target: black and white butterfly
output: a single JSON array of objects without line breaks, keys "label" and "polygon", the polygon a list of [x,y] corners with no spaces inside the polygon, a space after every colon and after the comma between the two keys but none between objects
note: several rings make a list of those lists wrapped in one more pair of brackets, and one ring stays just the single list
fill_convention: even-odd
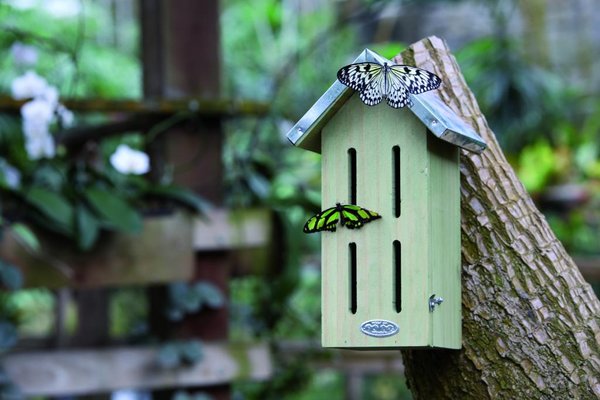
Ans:
[{"label": "black and white butterfly", "polygon": [[442,80],[436,75],[428,71],[418,68],[405,65],[390,64],[386,63],[382,64],[371,62],[361,62],[342,67],[337,74],[338,79],[345,85],[359,92],[359,97],[366,105],[373,106],[381,102],[385,98],[388,104],[393,108],[412,107],[412,102],[409,94],[418,94],[438,88]]}]

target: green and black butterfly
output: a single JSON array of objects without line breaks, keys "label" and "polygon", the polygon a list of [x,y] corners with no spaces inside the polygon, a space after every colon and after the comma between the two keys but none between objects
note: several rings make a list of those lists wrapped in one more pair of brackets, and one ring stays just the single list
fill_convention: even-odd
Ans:
[{"label": "green and black butterfly", "polygon": [[303,231],[306,233],[313,233],[321,231],[336,231],[336,226],[339,221],[341,225],[351,229],[356,229],[361,228],[364,224],[382,217],[377,213],[366,209],[356,205],[343,205],[337,202],[335,206],[324,210],[309,219],[304,226]]}]

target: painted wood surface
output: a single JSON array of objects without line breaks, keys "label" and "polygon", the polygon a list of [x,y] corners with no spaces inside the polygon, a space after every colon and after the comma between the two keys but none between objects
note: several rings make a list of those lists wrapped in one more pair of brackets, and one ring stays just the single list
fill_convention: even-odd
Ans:
[{"label": "painted wood surface", "polygon": [[[396,110],[385,105],[366,107],[355,94],[322,130],[323,168],[322,188],[323,208],[332,206],[337,202],[348,203],[348,148],[355,148],[357,153],[357,204],[382,214],[382,219],[374,221],[357,230],[339,228],[336,233],[322,232],[323,294],[323,347],[379,347],[426,346],[430,344],[430,319],[428,310],[429,282],[427,245],[428,241],[427,182],[428,171],[427,136],[425,128],[409,110]],[[396,145],[400,146],[402,163],[401,174],[401,200],[402,214],[400,218],[393,217],[392,148]],[[398,313],[394,310],[393,240],[402,242],[402,311]],[[355,242],[357,246],[357,312],[353,315],[349,309],[348,242]],[[401,330],[397,335],[381,338],[370,337],[360,331],[361,323],[374,319],[383,319],[395,322]]]},{"label": "painted wood surface", "polygon": [[429,257],[431,269],[431,293],[445,300],[430,313],[432,321],[432,335],[431,342],[433,346],[458,349],[462,347],[461,336],[461,249],[460,226],[460,191],[459,152],[458,148],[429,134],[428,139],[428,148],[430,156],[429,209]]},{"label": "painted wood surface", "polygon": [[157,349],[149,347],[134,348],[130,347],[97,350],[65,350],[8,354],[3,357],[3,365],[9,377],[21,390],[25,396],[57,396],[100,393],[104,393],[120,389],[136,388],[143,389],[171,388],[186,386],[208,386],[228,383],[236,379],[261,380],[268,379],[272,373],[272,366],[268,346],[264,344],[243,345],[210,343],[203,343],[203,359],[195,365],[170,369],[162,369],[156,363]]}]

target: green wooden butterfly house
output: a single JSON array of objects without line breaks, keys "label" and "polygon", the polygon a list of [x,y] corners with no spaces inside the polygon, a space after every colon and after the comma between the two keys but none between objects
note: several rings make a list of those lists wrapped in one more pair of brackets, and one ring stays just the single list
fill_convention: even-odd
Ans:
[{"label": "green wooden butterfly house", "polygon": [[[324,347],[349,348],[365,348],[432,347],[457,349],[461,347],[461,280],[459,148],[481,153],[485,147],[485,142],[432,92],[411,96],[412,107],[395,109],[382,104],[372,107],[364,105],[353,90],[336,81],[287,134],[293,145],[322,154],[322,195],[323,209],[338,204],[356,204],[380,214],[381,218],[356,229],[339,228],[334,232],[322,231],[322,343]],[[389,61],[367,49],[353,62],[375,62],[382,64]]]}]

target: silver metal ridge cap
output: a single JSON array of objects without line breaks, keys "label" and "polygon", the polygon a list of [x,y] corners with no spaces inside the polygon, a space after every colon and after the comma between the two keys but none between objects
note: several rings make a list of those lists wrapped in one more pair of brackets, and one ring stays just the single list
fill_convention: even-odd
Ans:
[{"label": "silver metal ridge cap", "polygon": [[[439,138],[467,150],[478,153],[482,152],[487,146],[485,142],[479,135],[432,92],[426,92],[418,95],[410,95],[413,103],[410,109],[433,134]],[[322,127],[337,110],[341,107],[354,91],[337,80],[329,88],[292,128],[287,134],[287,138],[293,144],[315,152],[320,153],[321,142],[320,137],[320,131]],[[383,64],[392,62],[382,57],[369,49],[365,49],[352,63],[356,63],[373,61]]]},{"label": "silver metal ridge cap", "polygon": [[411,99],[413,103],[411,110],[428,128],[434,135],[441,139],[472,152],[481,153],[487,146],[484,140],[461,118],[448,107],[437,95],[430,91],[422,93],[418,95],[411,95]]}]

